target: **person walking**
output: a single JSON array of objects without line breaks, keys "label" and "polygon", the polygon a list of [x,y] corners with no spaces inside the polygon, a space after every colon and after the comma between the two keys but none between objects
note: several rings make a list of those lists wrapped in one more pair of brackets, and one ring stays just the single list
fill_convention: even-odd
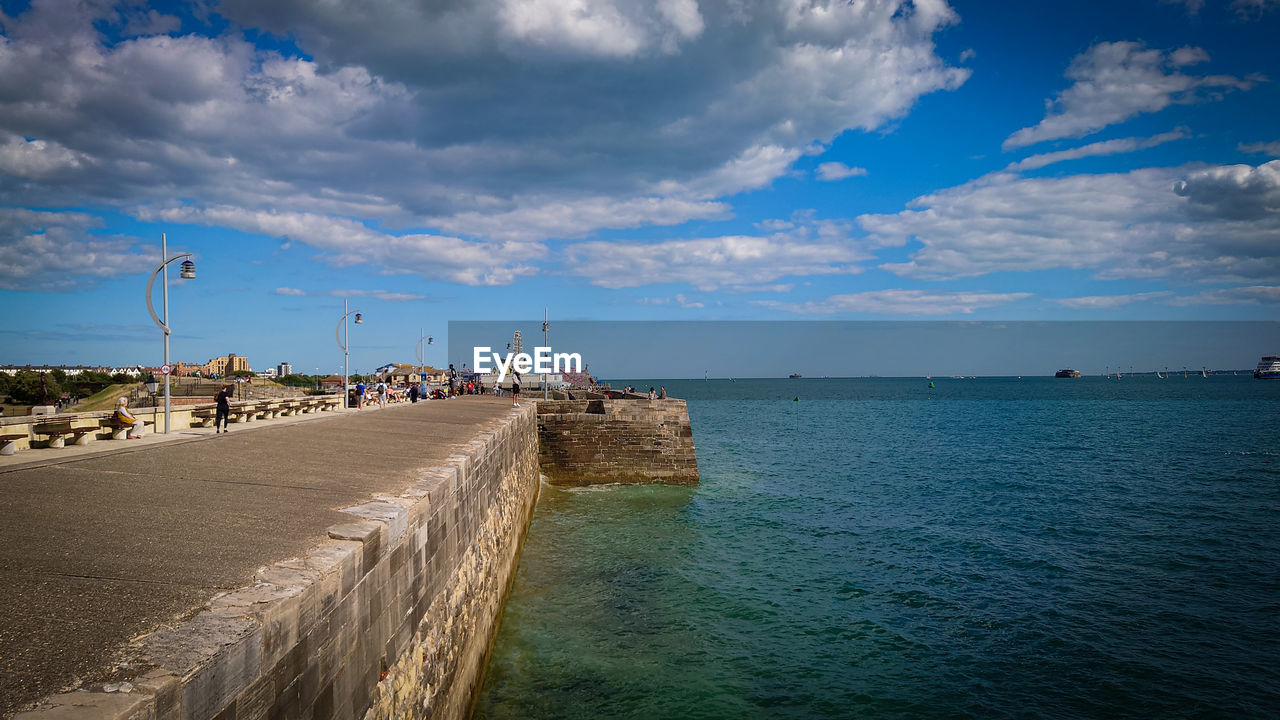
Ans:
[{"label": "person walking", "polygon": [[216,397],[215,434],[222,432],[229,432],[227,427],[229,420],[229,403],[233,390],[231,385],[227,385],[222,388]]},{"label": "person walking", "polygon": [[519,372],[512,369],[512,385],[513,407],[519,407],[519,398],[521,378]]},{"label": "person walking", "polygon": [[145,423],[130,412],[127,407],[127,398],[121,396],[118,401],[118,405],[113,417],[119,423],[132,426],[126,437],[129,439],[139,439],[143,434]]},{"label": "person walking", "polygon": [[363,408],[366,387],[362,380],[359,380],[356,386],[356,406],[358,410]]},{"label": "person walking", "polygon": [[387,404],[387,387],[385,383],[380,381],[376,387],[377,391],[377,400],[379,408],[384,408]]}]

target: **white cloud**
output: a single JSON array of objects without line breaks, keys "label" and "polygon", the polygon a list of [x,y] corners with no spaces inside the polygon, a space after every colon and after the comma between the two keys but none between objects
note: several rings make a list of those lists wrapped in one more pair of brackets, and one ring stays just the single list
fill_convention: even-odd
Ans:
[{"label": "white cloud", "polygon": [[510,285],[518,276],[535,274],[537,270],[529,262],[546,256],[546,247],[539,243],[513,241],[499,242],[475,242],[453,237],[419,234],[391,235],[372,230],[353,220],[302,213],[253,212],[232,207],[202,208],[181,207],[164,209],[143,208],[137,212],[140,218],[151,221],[159,220],[235,228],[243,231],[301,242],[322,251],[319,259],[339,267],[369,264],[391,274],[416,273],[428,279],[441,279],[467,285]]},{"label": "white cloud", "polygon": [[921,279],[946,279],[1006,271],[1030,271],[1054,268],[1091,269],[1099,279],[1170,278],[1192,282],[1273,282],[1280,279],[1280,212],[1276,212],[1280,180],[1280,160],[1255,168],[1247,166],[1145,169],[1124,173],[1032,179],[1004,172],[915,199],[898,215],[864,215],[857,219],[873,241],[885,246],[920,245],[906,261],[880,266],[899,275]]},{"label": "white cloud", "polygon": [[606,197],[595,197],[569,201],[558,201],[552,198],[518,198],[514,209],[498,212],[467,212],[428,219],[427,223],[446,232],[487,237],[500,240],[540,240],[550,238],[578,238],[601,228],[626,229],[652,225],[663,226],[676,225],[695,219],[724,219],[731,216],[730,206],[725,203],[650,196],[617,200]]},{"label": "white cloud", "polygon": [[1066,307],[1077,309],[1108,309],[1125,306],[1133,303],[1168,297],[1174,293],[1167,291],[1154,291],[1151,292],[1104,296],[1089,296],[1055,299],[1054,301]]},{"label": "white cloud", "polygon": [[[464,282],[506,282],[530,270],[526,241],[584,237],[599,229],[623,229],[729,217],[724,197],[761,188],[792,171],[795,160],[847,130],[877,131],[906,114],[922,95],[960,86],[970,71],[946,65],[935,53],[934,35],[959,19],[941,0],[883,0],[854,4],[836,0],[740,0],[722,5],[686,0],[478,0],[473,3],[411,3],[371,0],[354,12],[345,2],[227,0],[205,8],[240,26],[293,39],[303,58],[255,48],[240,31],[212,37],[185,33],[175,18],[131,4],[121,12],[108,3],[36,0],[6,20],[0,40],[0,172],[25,182],[0,182],[0,204],[11,206],[137,208],[188,205],[192,211],[264,218],[286,208],[303,217],[345,218],[358,226],[431,229],[431,235],[362,234],[368,244],[358,255],[385,272],[399,272],[406,262],[428,277]],[[437,272],[423,269],[457,253],[524,257],[492,273],[472,258]],[[497,244],[473,245],[457,238],[478,238]]]},{"label": "white cloud", "polygon": [[817,169],[817,173],[818,179],[825,181],[836,181],[852,177],[867,175],[867,169],[859,167],[851,167],[839,162],[826,162],[819,165]]},{"label": "white cloud", "polygon": [[293,288],[282,287],[275,290],[276,294],[288,296],[317,297],[371,298],[388,302],[404,302],[425,299],[426,296],[413,293],[394,292],[383,290],[338,289],[318,292],[309,291]]},{"label": "white cloud", "polygon": [[665,306],[675,304],[682,308],[691,309],[701,309],[705,307],[705,304],[699,301],[694,301],[682,294],[678,294],[673,297],[656,298],[652,297],[641,298],[635,304],[649,306]]},{"label": "white cloud", "polygon": [[811,224],[790,232],[764,236],[734,236],[665,241],[652,243],[586,242],[566,247],[566,271],[570,274],[588,278],[592,284],[613,289],[665,283],[686,283],[704,291],[772,282],[783,277],[861,273],[860,262],[871,258],[863,249],[825,224]]},{"label": "white cloud", "polygon": [[1182,296],[1169,299],[1166,304],[1177,306],[1208,305],[1247,305],[1280,304],[1280,286],[1246,286],[1240,287],[1211,290],[1188,296]]},{"label": "white cloud", "polygon": [[1265,154],[1274,157],[1280,157],[1280,141],[1273,142],[1239,143],[1238,148],[1241,152]]},{"label": "white cloud", "polygon": [[1232,90],[1249,90],[1259,78],[1240,79],[1222,75],[1192,75],[1182,72],[1180,68],[1208,61],[1208,55],[1201,48],[1185,47],[1167,52],[1147,48],[1135,42],[1103,42],[1095,45],[1074,59],[1066,71],[1066,77],[1075,82],[1048,104],[1045,118],[1037,125],[1019,130],[1004,141],[1003,148],[1008,150],[1054,139],[1082,137],[1140,114],[1157,112],[1173,104],[1184,104],[1215,99]]},{"label": "white cloud", "polygon": [[1280,0],[1233,0],[1230,7],[1239,18],[1248,20],[1257,19],[1279,7],[1280,7]]},{"label": "white cloud", "polygon": [[90,234],[91,229],[101,226],[99,219],[80,213],[56,213],[18,209],[0,209],[0,290],[59,291],[81,287],[89,280],[143,272],[153,269],[158,253],[143,255],[132,238],[103,237]]},{"label": "white cloud", "polygon": [[1086,157],[1103,156],[1131,152],[1156,146],[1172,141],[1190,137],[1190,131],[1183,126],[1172,131],[1147,138],[1131,137],[1092,143],[1081,147],[1060,151],[1034,155],[1009,165],[1004,170],[1015,172],[1041,168],[1054,163]]},{"label": "white cloud", "polygon": [[866,313],[900,315],[939,315],[970,314],[976,310],[1003,305],[1032,297],[1031,293],[958,292],[905,289],[893,289],[834,295],[823,300],[794,303],[770,300],[752,301],[754,305],[801,314]]}]

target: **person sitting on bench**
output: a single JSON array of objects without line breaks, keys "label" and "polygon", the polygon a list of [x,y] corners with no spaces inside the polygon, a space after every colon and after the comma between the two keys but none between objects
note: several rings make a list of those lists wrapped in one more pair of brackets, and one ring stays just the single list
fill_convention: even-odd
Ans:
[{"label": "person sitting on bench", "polygon": [[113,418],[122,425],[132,425],[132,429],[127,436],[130,439],[137,439],[142,436],[145,425],[143,421],[132,414],[127,408],[127,400],[124,396],[118,399],[118,405]]}]

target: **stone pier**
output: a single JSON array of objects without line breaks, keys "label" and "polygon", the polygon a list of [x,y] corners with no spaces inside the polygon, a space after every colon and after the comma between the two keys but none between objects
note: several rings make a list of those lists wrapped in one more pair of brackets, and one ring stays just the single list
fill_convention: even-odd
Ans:
[{"label": "stone pier", "polygon": [[320,416],[288,425],[258,424],[223,435],[197,434],[161,444],[110,444],[111,452],[49,459],[0,469],[0,585],[0,715],[30,720],[65,718],[176,720],[283,718],[465,718],[539,489],[535,411],[488,398],[463,398]]},{"label": "stone pier", "polygon": [[553,484],[580,485],[615,483],[693,484],[699,480],[692,430],[685,400],[608,399],[574,401],[537,401],[537,416],[540,445],[539,460],[541,471]]}]

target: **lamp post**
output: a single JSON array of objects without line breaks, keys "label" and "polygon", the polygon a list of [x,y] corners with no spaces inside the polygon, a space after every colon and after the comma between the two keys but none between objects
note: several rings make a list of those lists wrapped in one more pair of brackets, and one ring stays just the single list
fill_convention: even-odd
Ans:
[{"label": "lamp post", "polygon": [[349,334],[346,322],[348,317],[354,314],[354,324],[362,324],[362,313],[358,311],[347,311],[347,298],[344,298],[344,313],[338,322],[335,334],[339,347],[344,351],[344,407],[349,407],[349,355],[348,342]]},{"label": "lamp post", "polygon": [[420,327],[420,337],[416,349],[418,363],[419,387],[419,393],[424,392],[426,386],[423,380],[425,361],[425,349],[423,343],[425,339],[426,345],[431,345],[434,341],[433,337],[424,335]]},{"label": "lamp post", "polygon": [[[162,232],[162,262],[152,273],[148,282],[146,292],[146,303],[152,319],[163,330],[164,396],[165,421],[164,434],[170,434],[171,413],[170,386],[168,368],[170,359],[169,354],[169,338],[171,330],[168,324],[168,297],[167,264],[182,258],[188,258],[181,263],[180,277],[184,279],[195,279],[195,265],[190,259],[192,253],[181,253],[167,258],[167,236]],[[163,320],[157,316],[151,300],[153,285],[157,275],[164,274],[162,298]]]}]

